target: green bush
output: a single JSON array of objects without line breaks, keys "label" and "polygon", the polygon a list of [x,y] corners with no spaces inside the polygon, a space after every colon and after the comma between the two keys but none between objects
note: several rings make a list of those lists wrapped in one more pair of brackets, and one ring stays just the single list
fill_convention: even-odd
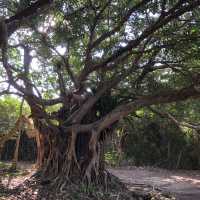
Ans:
[{"label": "green bush", "polygon": [[194,136],[193,132],[191,130],[189,131],[183,132],[180,128],[166,120],[158,121],[154,118],[147,118],[144,120],[143,118],[143,123],[140,123],[140,120],[134,122],[134,126],[129,127],[129,132],[126,138],[125,144],[123,148],[125,160],[134,160],[134,164],[138,166],[152,166],[163,167],[172,169],[176,168],[189,169],[200,169],[200,164],[199,155],[200,153],[199,140],[198,136]]}]

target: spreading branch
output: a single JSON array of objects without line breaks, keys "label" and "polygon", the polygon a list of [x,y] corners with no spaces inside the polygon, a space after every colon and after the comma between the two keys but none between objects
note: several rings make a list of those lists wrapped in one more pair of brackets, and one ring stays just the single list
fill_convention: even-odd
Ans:
[{"label": "spreading branch", "polygon": [[178,127],[185,127],[190,128],[196,130],[200,130],[200,126],[199,124],[195,124],[195,125],[184,121],[180,121],[176,119],[173,115],[167,112],[163,111],[162,112],[154,108],[150,107],[148,108],[154,113],[162,117],[162,118],[166,118],[168,119]]},{"label": "spreading branch", "polygon": [[88,124],[82,124],[78,123],[68,127],[63,127],[66,132],[72,131],[72,129],[78,132],[86,133],[87,132],[95,128],[99,134],[106,128],[110,126],[114,123],[134,112],[142,107],[148,107],[152,105],[155,105],[164,104],[182,101],[189,99],[189,98],[198,99],[200,98],[200,91],[196,90],[194,86],[194,85],[188,87],[177,90],[173,90],[166,92],[161,93],[158,95],[139,96],[137,99],[131,102],[120,105],[113,110],[104,117],[101,119],[95,122]]},{"label": "spreading branch", "polygon": [[183,101],[188,99],[191,98],[195,99],[200,98],[200,91],[195,89],[195,88],[192,84],[192,86],[178,90],[173,90],[169,92],[160,93],[159,95],[145,96],[140,97],[134,101],[123,105],[121,105],[116,108],[104,117],[99,123],[99,131],[101,131],[113,123],[117,121],[131,113],[136,110],[142,107],[154,105],[170,103],[174,102]]}]

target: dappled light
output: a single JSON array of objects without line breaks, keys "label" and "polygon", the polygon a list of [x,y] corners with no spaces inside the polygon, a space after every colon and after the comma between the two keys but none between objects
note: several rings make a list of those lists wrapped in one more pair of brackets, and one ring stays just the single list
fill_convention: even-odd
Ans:
[{"label": "dappled light", "polygon": [[190,200],[197,200],[200,194],[200,171],[187,171],[181,170],[171,171],[162,169],[154,168],[132,168],[123,167],[125,168],[114,169],[110,169],[110,170],[113,174],[117,176],[124,182],[128,184],[129,189],[133,191],[137,190],[141,190],[141,188],[146,188],[147,191],[157,190],[160,191],[164,191],[169,194],[172,194],[179,199],[186,199],[188,198],[188,194],[190,194]]}]

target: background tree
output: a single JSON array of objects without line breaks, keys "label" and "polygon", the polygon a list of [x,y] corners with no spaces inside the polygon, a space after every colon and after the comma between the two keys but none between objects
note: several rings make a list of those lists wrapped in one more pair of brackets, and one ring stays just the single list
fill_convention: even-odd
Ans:
[{"label": "background tree", "polygon": [[[15,122],[18,118],[20,113],[20,107],[21,103],[20,100],[15,97],[8,96],[4,96],[4,98],[1,98],[0,101],[0,132],[3,133],[4,133],[13,127]],[[28,109],[27,107],[25,108],[24,106],[24,113],[28,113]]]},{"label": "background tree", "polygon": [[[120,165],[152,166],[173,169],[199,169],[200,164],[199,159],[199,122],[199,116],[198,107],[199,101],[190,101],[172,104],[168,105],[156,106],[149,108],[142,108],[124,119],[118,126],[117,131],[117,137],[112,138],[118,145],[116,145],[106,153],[108,163],[117,164],[117,160]],[[119,152],[122,154],[120,161],[118,156]],[[117,146],[120,151],[118,152],[116,152]],[[194,113],[194,109],[196,109]]]},{"label": "background tree", "polygon": [[[72,1],[63,1],[39,0],[34,2],[28,1],[18,1],[10,0],[8,7],[4,9],[7,18],[1,18],[1,33],[5,33],[2,42],[2,59],[1,72],[4,83],[1,94],[14,93],[24,98],[31,108],[31,116],[34,120],[35,126],[40,130],[44,151],[43,164],[41,168],[42,174],[55,179],[59,186],[69,178],[76,180],[80,178],[90,183],[91,181],[102,182],[104,176],[102,151],[103,141],[112,129],[114,124],[131,113],[142,107],[175,102],[200,97],[199,84],[199,4],[199,0],[160,0],[155,1],[145,0],[122,1],[118,0],[94,1],[90,0]],[[54,106],[54,111],[48,107]]]}]

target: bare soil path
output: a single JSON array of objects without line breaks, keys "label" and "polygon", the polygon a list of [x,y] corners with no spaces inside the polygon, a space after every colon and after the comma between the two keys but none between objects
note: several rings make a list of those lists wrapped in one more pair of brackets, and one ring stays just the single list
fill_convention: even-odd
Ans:
[{"label": "bare soil path", "polygon": [[157,188],[161,190],[163,192],[169,193],[176,197],[177,200],[200,200],[200,171],[188,171],[180,170],[172,171],[155,168],[128,167],[125,167],[121,168],[115,168],[109,169],[110,173],[111,173],[116,176],[123,182],[127,184],[130,190],[134,190],[138,189],[138,187],[144,188],[145,184],[148,187],[152,187],[152,189]]}]

